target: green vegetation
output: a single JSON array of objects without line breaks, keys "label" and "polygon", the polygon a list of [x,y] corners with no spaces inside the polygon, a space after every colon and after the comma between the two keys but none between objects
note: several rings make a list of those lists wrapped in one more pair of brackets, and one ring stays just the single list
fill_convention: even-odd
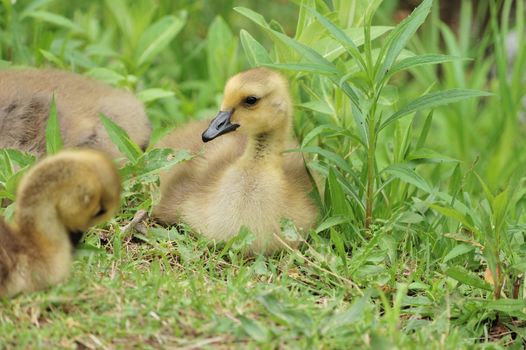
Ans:
[{"label": "green vegetation", "polygon": [[[215,115],[227,77],[249,66],[266,65],[279,69],[289,76],[296,103],[295,130],[310,169],[324,179],[325,191],[317,196],[323,214],[300,251],[284,252],[278,256],[247,258],[240,254],[247,232],[225,246],[212,246],[183,227],[161,227],[152,222],[139,231],[123,229],[139,210],[149,211],[157,198],[158,170],[190,158],[184,151],[166,163],[167,150],[148,149],[144,154],[116,125],[101,117],[107,129],[128,159],[121,169],[124,182],[123,208],[116,218],[89,233],[68,282],[49,290],[0,301],[0,348],[256,348],[402,348],[429,349],[525,347],[526,341],[526,197],[526,147],[523,97],[526,93],[525,3],[521,1],[463,0],[455,31],[440,21],[438,3],[426,0],[401,24],[392,23],[397,1],[342,0],[244,1],[95,0],[75,3],[64,0],[2,1],[0,8],[0,66],[21,65],[56,67],[76,71],[136,92],[145,103],[154,127],[154,139],[191,118],[206,118]],[[17,181],[33,158],[12,150],[0,150],[0,199],[13,199]],[[47,131],[49,152],[61,148],[56,118],[51,118]],[[516,59],[509,62],[505,41],[512,28],[518,33]],[[9,218],[12,205],[2,211]]]}]

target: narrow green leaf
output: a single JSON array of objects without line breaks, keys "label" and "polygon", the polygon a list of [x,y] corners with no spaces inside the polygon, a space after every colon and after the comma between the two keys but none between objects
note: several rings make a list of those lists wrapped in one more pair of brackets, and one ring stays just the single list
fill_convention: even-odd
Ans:
[{"label": "narrow green leaf", "polygon": [[124,0],[106,0],[105,3],[110,12],[120,28],[121,32],[124,36],[128,36],[128,40],[132,34],[133,30],[133,20],[131,16],[129,11],[128,6]]},{"label": "narrow green leaf", "polygon": [[304,58],[312,64],[324,67],[326,71],[339,75],[340,73],[333,64],[313,49],[291,38],[286,35],[276,31],[272,31],[273,35],[283,43],[293,49],[300,54],[302,58]]},{"label": "narrow green leaf", "polygon": [[138,92],[137,97],[144,103],[146,103],[154,101],[160,99],[174,96],[174,92],[158,88],[150,88],[152,89],[148,89]]},{"label": "narrow green leaf", "polygon": [[[313,139],[323,134],[340,135],[348,137],[361,143],[361,141],[358,136],[354,135],[352,130],[335,125],[331,124],[322,124],[311,130],[308,134],[304,136],[302,143],[302,148],[307,146]],[[299,106],[310,109],[315,110],[321,113],[324,113],[323,107],[316,107],[309,105],[303,104]],[[327,114],[331,114],[328,111]],[[315,101],[312,102],[315,103]]]},{"label": "narrow green leaf", "polygon": [[351,307],[343,311],[332,316],[325,322],[321,329],[321,333],[324,334],[329,333],[340,327],[348,327],[359,322],[363,319],[365,310],[371,294],[371,290],[367,290],[365,295],[354,301]]},{"label": "narrow green leaf", "polygon": [[433,117],[433,111],[431,111],[427,116],[423,126],[416,145],[416,149],[424,148],[423,147],[424,145],[428,135],[431,125]]},{"label": "narrow green leaf", "polygon": [[459,192],[461,190],[462,182],[462,176],[461,171],[460,164],[456,164],[455,168],[451,177],[450,178],[449,191],[451,195],[456,196]]},{"label": "narrow green leaf", "polygon": [[16,196],[16,192],[19,183],[29,168],[29,166],[26,167],[19,170],[15,173],[6,181],[5,186],[5,190],[4,195],[8,195],[6,197],[12,200],[14,200]]},{"label": "narrow green leaf", "polygon": [[208,28],[206,42],[207,64],[210,83],[215,87],[216,91],[222,91],[225,84],[229,77],[235,74],[237,66],[238,50],[238,41],[227,22],[220,16],[216,16]]},{"label": "narrow green leaf", "polygon": [[378,132],[398,119],[416,111],[428,108],[432,108],[449,104],[470,98],[487,96],[491,96],[492,94],[487,92],[467,89],[451,89],[427,94],[412,101],[390,116],[385,120],[379,128]]},{"label": "narrow green leaf", "polygon": [[435,204],[434,203],[431,207],[431,208],[443,215],[447,217],[451,218],[459,222],[471,231],[477,234],[479,233],[479,230],[475,227],[474,227],[472,223],[465,214],[454,208],[440,206]]},{"label": "narrow green leaf", "polygon": [[478,180],[482,188],[486,198],[487,199],[489,203],[493,203],[495,197],[489,187],[485,182],[478,174],[479,173],[474,172],[474,173]]},{"label": "narrow green leaf", "polygon": [[[348,51],[344,46],[331,36],[325,36],[318,40],[312,42],[305,38],[308,41],[299,40],[300,42],[309,43],[308,45],[320,53],[323,57],[332,62],[343,54]],[[365,41],[364,28],[362,27],[358,27],[356,28],[348,28],[342,31],[352,40],[358,48],[363,45]],[[394,27],[382,26],[371,26],[371,41],[375,40],[393,28]],[[357,67],[363,68],[361,65],[357,64]]]},{"label": "narrow green leaf", "polygon": [[523,299],[500,299],[496,300],[483,300],[482,302],[487,308],[498,311],[507,313],[522,312],[526,312],[526,301]]},{"label": "narrow green leaf", "polygon": [[385,231],[382,231],[375,233],[372,239],[368,242],[366,246],[353,254],[353,258],[351,261],[351,272],[350,270],[351,275],[362,267],[367,261],[373,252],[374,248],[378,246],[379,242],[385,235]]},{"label": "narrow green leaf", "polygon": [[502,191],[502,192],[495,196],[495,198],[492,204],[492,208],[494,219],[494,223],[497,229],[498,228],[502,227],[506,218],[506,214],[508,210],[509,204],[509,187]]},{"label": "narrow green leaf", "polygon": [[269,338],[270,334],[269,330],[255,319],[250,319],[242,315],[238,317],[240,321],[241,328],[253,339],[258,342],[267,342]]},{"label": "narrow green leaf", "polygon": [[352,173],[353,171],[352,169],[345,159],[339,155],[331,151],[315,146],[310,146],[300,149],[301,152],[318,154],[326,158],[344,171],[348,173]]},{"label": "narrow green leaf", "polygon": [[468,253],[474,250],[475,248],[474,246],[466,244],[460,244],[456,246],[443,258],[443,263],[445,263],[455,258]]},{"label": "narrow green leaf", "polygon": [[257,24],[265,28],[270,28],[263,16],[250,9],[243,7],[234,7],[234,10],[239,13],[248,18]]},{"label": "narrow green leaf", "polygon": [[137,160],[143,153],[139,146],[136,145],[129,137],[125,130],[124,130],[118,125],[110,119],[101,113],[100,118],[107,132],[110,139],[127,158],[135,163]]},{"label": "narrow green leaf", "polygon": [[77,32],[82,32],[82,28],[67,18],[57,14],[44,11],[35,11],[27,14],[27,15],[34,18],[71,30]]},{"label": "narrow green leaf", "polygon": [[17,149],[1,149],[1,152],[5,154],[8,158],[8,159],[13,161],[21,167],[25,167],[34,163],[35,159],[35,156],[31,154],[21,151]]},{"label": "narrow green leaf", "polygon": [[444,163],[459,162],[459,160],[449,157],[445,155],[441,154],[434,150],[426,148],[423,148],[415,150],[408,155],[407,160],[425,160],[429,162]]},{"label": "narrow green leaf", "polygon": [[90,244],[84,243],[80,243],[76,248],[76,249],[75,253],[76,257],[81,257],[93,255],[98,254],[103,254],[107,252],[103,249]]},{"label": "narrow green leaf", "polygon": [[189,152],[183,149],[175,150],[167,148],[154,148],[148,152],[144,153],[137,162],[140,165],[132,164],[128,164],[120,170],[121,173],[125,179],[133,175],[133,180],[135,181],[149,177],[153,175],[158,175],[161,170],[165,171],[170,169],[173,166],[184,161],[189,160],[192,158]]},{"label": "narrow green leaf", "polygon": [[401,71],[420,66],[425,65],[446,63],[447,62],[451,62],[457,60],[466,60],[465,58],[436,54],[428,54],[426,55],[420,55],[406,58],[398,62],[390,69],[389,74],[391,76]]},{"label": "narrow green leaf", "polygon": [[270,68],[281,69],[285,70],[303,72],[314,73],[324,75],[330,75],[334,74],[334,70],[327,69],[327,66],[315,64],[299,63],[275,64],[262,64],[265,66]]},{"label": "narrow green leaf", "polygon": [[337,230],[333,228],[329,228],[330,237],[330,241],[334,247],[335,251],[340,258],[343,264],[343,268],[347,271],[348,263],[348,252],[345,247],[345,245],[343,240],[343,236],[340,230]]},{"label": "narrow green leaf", "polygon": [[396,27],[389,35],[387,45],[387,51],[383,60],[382,65],[375,81],[378,83],[384,79],[386,73],[390,70],[400,53],[407,44],[407,43],[424,21],[428,15],[432,6],[433,0],[424,0],[410,15],[399,24]]},{"label": "narrow green leaf", "polygon": [[337,170],[330,166],[326,180],[325,193],[325,203],[330,203],[330,205],[327,209],[329,210],[329,214],[333,216],[341,216],[350,217],[351,213],[348,200],[345,195],[345,191],[342,190],[342,185],[337,175]]},{"label": "narrow green leaf", "polygon": [[55,97],[53,96],[51,101],[49,115],[45,132],[46,142],[46,150],[48,155],[54,154],[63,148],[63,143],[61,135],[60,123],[59,123]]},{"label": "narrow green leaf", "polygon": [[451,266],[446,270],[445,274],[450,277],[460,282],[473,287],[482,289],[488,291],[492,291],[493,287],[488,283],[476,275],[462,267],[458,266]]},{"label": "narrow green leaf", "polygon": [[154,59],[158,53],[165,49],[180,31],[186,23],[186,12],[183,12],[178,18],[172,15],[166,16],[162,18],[153,24],[144,32],[139,40],[137,51],[137,59],[136,61],[138,66],[142,65]]},{"label": "narrow green leaf", "polygon": [[522,261],[520,262],[515,264],[510,267],[513,270],[515,270],[520,273],[525,273],[526,271],[526,261]]},{"label": "narrow green leaf", "polygon": [[28,16],[28,14],[37,10],[41,8],[54,1],[55,0],[37,0],[30,2],[23,10],[20,14],[20,19],[23,19]]},{"label": "narrow green leaf", "polygon": [[366,66],[365,62],[356,45],[353,41],[344,31],[339,28],[333,23],[326,18],[315,10],[309,7],[306,7],[318,20],[329,32],[332,36],[335,39],[341,44],[360,65],[362,69],[366,70]]},{"label": "narrow green leaf", "polygon": [[273,62],[271,58],[266,49],[245,30],[241,30],[240,35],[241,43],[247,58],[251,67],[256,67],[260,66],[264,64],[272,64]]},{"label": "narrow green leaf", "polygon": [[279,31],[273,29],[268,25],[263,16],[249,9],[241,7],[237,7],[233,9],[240,13],[253,21],[265,29],[277,40],[299,53],[302,58],[306,59],[309,63],[321,66],[324,66],[327,71],[331,71],[336,74],[340,73],[330,61],[326,60],[323,56],[313,49],[291,38]]},{"label": "narrow green leaf", "polygon": [[[358,95],[355,90],[350,84],[345,81],[341,81],[336,77],[332,77],[331,80],[335,85],[341,88],[344,93],[348,96],[352,103],[354,108],[362,114],[361,110],[360,101]],[[354,112],[353,110],[353,114],[355,114]]]},{"label": "narrow green leaf", "polygon": [[48,51],[43,49],[39,49],[39,51],[46,60],[52,63],[56,66],[62,68],[64,67],[64,62],[63,64],[62,60],[52,53]]},{"label": "narrow green leaf", "polygon": [[111,69],[99,67],[97,67],[87,71],[86,75],[97,80],[103,81],[111,85],[116,85],[126,80],[126,77],[118,73]]},{"label": "narrow green leaf", "polygon": [[[332,115],[334,112],[331,107],[326,101],[322,100],[313,100],[315,101],[311,101],[303,103],[296,106],[298,107],[313,111],[324,114],[328,115]],[[329,125],[329,128],[333,126]],[[337,125],[333,127],[337,128]]]},{"label": "narrow green leaf", "polygon": [[316,229],[316,233],[319,233],[328,229],[332,227],[346,223],[348,223],[351,219],[350,217],[346,216],[331,216],[322,222]]},{"label": "narrow green leaf", "polygon": [[427,183],[425,179],[415,172],[412,168],[407,165],[401,164],[393,164],[383,170],[383,171],[396,177],[403,181],[413,185],[420,189],[421,189],[428,193],[432,192],[431,186]]}]

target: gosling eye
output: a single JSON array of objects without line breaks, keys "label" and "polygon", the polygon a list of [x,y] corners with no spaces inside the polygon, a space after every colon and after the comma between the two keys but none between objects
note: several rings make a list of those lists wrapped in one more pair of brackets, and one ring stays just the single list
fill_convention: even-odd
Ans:
[{"label": "gosling eye", "polygon": [[245,106],[250,107],[250,106],[254,106],[259,100],[260,99],[254,96],[249,96],[245,98],[243,102],[244,102]]}]

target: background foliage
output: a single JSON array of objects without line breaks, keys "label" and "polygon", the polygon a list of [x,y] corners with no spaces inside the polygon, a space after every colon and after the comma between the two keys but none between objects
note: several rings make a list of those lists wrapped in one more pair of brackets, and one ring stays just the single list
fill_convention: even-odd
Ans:
[{"label": "background foliage", "polygon": [[[524,347],[525,340],[525,285],[526,257],[524,199],[524,99],[526,84],[525,10],[523,1],[460,1],[458,16],[450,27],[440,20],[440,8],[451,4],[425,0],[404,22],[396,23],[403,7],[395,1],[205,1],[119,0],[70,2],[61,0],[3,1],[0,10],[0,64],[56,67],[75,71],[136,92],[145,103],[154,126],[154,140],[187,120],[215,115],[226,79],[240,70],[261,64],[279,69],[289,76],[296,104],[295,130],[312,171],[319,173],[326,187],[319,197],[322,216],[301,251],[248,259],[237,253],[244,243],[242,236],[225,247],[212,247],[183,228],[148,227],[133,233],[123,228],[140,208],[149,212],[157,194],[157,172],[166,165],[166,151],[151,149],[144,154],[106,119],[105,125],[128,158],[122,170],[125,186],[122,212],[115,219],[90,233],[70,281],[53,289],[0,302],[0,344],[10,347],[120,348],[172,346],[186,348],[248,347],[333,348],[351,347],[418,348]],[[0,152],[0,198],[14,199],[16,183],[33,158],[8,149]],[[61,145],[50,131],[47,149],[54,150]],[[516,51],[511,54],[509,36],[516,36]],[[183,151],[171,163],[190,158]]]}]

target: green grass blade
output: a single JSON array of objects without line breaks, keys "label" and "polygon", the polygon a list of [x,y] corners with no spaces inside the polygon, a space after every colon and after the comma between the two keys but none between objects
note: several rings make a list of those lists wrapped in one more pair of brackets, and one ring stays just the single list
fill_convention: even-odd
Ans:
[{"label": "green grass blade", "polygon": [[63,141],[62,141],[60,124],[59,122],[55,98],[53,95],[50,106],[50,110],[45,132],[46,142],[46,150],[48,155],[54,154],[63,148]]}]

